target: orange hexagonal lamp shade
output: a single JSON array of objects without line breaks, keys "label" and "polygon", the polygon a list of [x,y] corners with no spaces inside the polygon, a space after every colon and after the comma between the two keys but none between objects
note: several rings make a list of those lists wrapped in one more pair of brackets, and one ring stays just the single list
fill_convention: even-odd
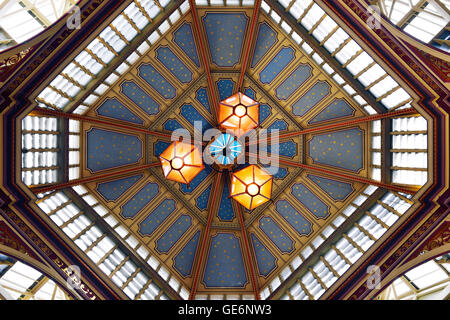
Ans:
[{"label": "orange hexagonal lamp shade", "polygon": [[219,109],[219,117],[218,117],[220,126],[224,129],[232,130],[236,136],[241,135],[248,131],[257,127],[259,123],[259,103],[240,92],[220,102]]},{"label": "orange hexagonal lamp shade", "polygon": [[182,183],[189,184],[196,175],[204,169],[201,152],[195,146],[178,141],[175,141],[165,150],[159,156],[164,174],[167,179]]},{"label": "orange hexagonal lamp shade", "polygon": [[246,208],[252,210],[264,203],[270,200],[272,189],[273,177],[265,171],[255,165],[251,165],[243,169],[232,174],[231,191],[230,196]]}]

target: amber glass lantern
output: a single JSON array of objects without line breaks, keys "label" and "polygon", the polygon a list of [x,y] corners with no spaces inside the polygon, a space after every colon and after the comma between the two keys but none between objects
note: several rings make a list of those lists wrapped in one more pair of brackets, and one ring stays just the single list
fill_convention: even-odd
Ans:
[{"label": "amber glass lantern", "polygon": [[219,109],[219,123],[222,128],[226,130],[232,130],[235,135],[239,136],[257,127],[259,122],[259,103],[240,92],[220,102]]},{"label": "amber glass lantern", "polygon": [[246,208],[252,210],[264,203],[270,200],[271,193],[272,189],[273,177],[262,169],[255,165],[251,165],[243,169],[232,174],[231,188],[231,192],[230,196]]},{"label": "amber glass lantern", "polygon": [[189,184],[195,177],[198,174],[204,169],[201,152],[195,146],[178,141],[175,141],[159,156],[164,174],[167,179],[182,183]]}]

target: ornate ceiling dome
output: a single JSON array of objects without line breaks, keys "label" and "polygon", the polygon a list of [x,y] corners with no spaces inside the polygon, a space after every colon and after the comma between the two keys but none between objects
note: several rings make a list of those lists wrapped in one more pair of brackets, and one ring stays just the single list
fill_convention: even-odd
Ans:
[{"label": "ornate ceiling dome", "polygon": [[[315,299],[329,297],[337,285],[366,257],[405,221],[419,205],[418,197],[433,183],[434,163],[427,157],[433,150],[432,120],[425,112],[415,88],[386,62],[399,57],[385,57],[344,23],[345,17],[338,17],[333,6],[321,1],[243,1],[241,6],[224,4],[213,6],[175,1],[145,1],[137,0],[120,9],[102,28],[98,27],[77,48],[65,49],[71,56],[61,62],[56,52],[50,56],[59,65],[46,82],[31,90],[30,106],[21,115],[20,132],[15,138],[23,144],[18,149],[20,185],[30,198],[30,206],[84,257],[90,258],[89,266],[100,273],[126,297],[133,299],[205,298],[272,298]],[[235,111],[244,116],[256,117],[255,133],[267,147],[267,153],[260,154],[251,142],[241,145],[228,136],[216,137],[216,157],[225,165],[241,154],[274,177],[245,184],[246,192],[261,200],[261,206],[244,206],[231,198],[233,173],[248,169],[247,164],[221,170],[207,164],[190,177],[173,181],[164,177],[182,170],[181,157],[164,151],[171,145],[171,132],[184,127],[193,137],[201,137],[204,147],[213,138],[202,135],[220,124],[220,102],[240,92],[248,97],[247,106],[257,101],[259,108]],[[229,144],[240,151],[229,160],[219,152]],[[279,132],[279,142],[275,143],[260,133],[266,130],[269,134]],[[270,180],[271,200],[264,199],[265,183]],[[268,161],[280,155],[275,169]],[[161,167],[160,158],[167,162],[167,173]]]}]

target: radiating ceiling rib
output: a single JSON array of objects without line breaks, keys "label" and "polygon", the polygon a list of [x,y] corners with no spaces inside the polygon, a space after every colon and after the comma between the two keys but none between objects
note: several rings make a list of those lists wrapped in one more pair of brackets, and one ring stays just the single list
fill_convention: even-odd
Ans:
[{"label": "radiating ceiling rib", "polygon": [[[404,186],[392,184],[387,184],[377,181],[352,174],[344,173],[331,170],[321,167],[314,165],[310,165],[287,160],[279,158],[279,164],[301,168],[305,170],[317,173],[317,172],[328,175],[334,177],[343,179],[351,182],[356,181],[369,185],[374,185],[385,189],[390,190],[401,192],[414,195],[419,190],[420,186],[415,187],[413,186]],[[262,155],[258,155],[247,152],[246,153],[249,157],[258,158],[256,157],[262,158]]]},{"label": "radiating ceiling rib", "polygon": [[[346,120],[337,122],[327,125],[322,125],[301,130],[294,132],[290,132],[279,134],[279,138],[280,140],[311,133],[316,133],[329,131],[332,129],[336,129],[350,126],[361,123],[374,121],[382,119],[387,119],[405,115],[414,115],[418,114],[417,110],[413,108],[408,108],[390,112],[357,118],[354,118],[350,120]],[[249,142],[245,145],[250,145],[256,143],[267,141],[271,138],[267,138],[265,139],[260,139],[256,142]]]},{"label": "radiating ceiling rib", "polygon": [[200,274],[203,266],[205,262],[206,247],[208,240],[209,233],[212,221],[219,207],[220,206],[216,203],[217,199],[218,189],[222,179],[222,172],[218,172],[217,176],[210,194],[208,202],[209,206],[207,223],[203,231],[203,235],[196,251],[194,260],[195,262],[193,267],[195,267],[193,275],[193,280],[189,300],[194,300],[196,295]]},{"label": "radiating ceiling rib", "polygon": [[241,92],[245,74],[249,66],[250,58],[255,49],[257,32],[256,31],[256,25],[258,20],[260,8],[261,6],[262,0],[255,0],[253,12],[250,25],[250,29],[247,36],[247,41],[245,45],[245,49],[243,51],[243,63],[242,63],[240,75],[237,87],[237,92]]},{"label": "radiating ceiling rib", "polygon": [[[247,231],[245,225],[242,210],[242,206],[236,202],[236,207],[235,205],[237,215],[241,229],[241,233],[244,244],[244,248],[250,270],[249,271],[254,292],[256,301],[261,299],[259,292],[258,283],[256,276],[256,264],[254,259],[255,255],[253,248],[249,244],[249,240]],[[230,179],[231,181],[231,176]]]},{"label": "radiating ceiling rib", "polygon": [[35,187],[31,186],[30,188],[35,194],[58,190],[77,185],[95,181],[98,182],[102,181],[102,182],[116,179],[120,177],[127,177],[137,173],[142,172],[152,167],[160,166],[160,162],[155,162],[150,164],[136,165],[128,166],[127,168],[118,170],[111,170],[107,173],[98,174],[94,174],[90,176],[78,179],[74,179],[69,181],[55,184],[41,186]]},{"label": "radiating ceiling rib", "polygon": [[195,2],[195,0],[189,0],[189,4],[191,9],[191,13],[193,18],[193,26],[194,40],[198,46],[195,47],[199,48],[202,65],[204,67],[207,78],[208,84],[207,88],[209,95],[208,94],[210,104],[212,104],[215,115],[218,116],[219,107],[218,104],[218,98],[216,97],[215,86],[212,78],[211,73],[207,51],[207,46],[205,42],[205,38],[202,36],[197,9]]},{"label": "radiating ceiling rib", "polygon": [[329,53],[321,44],[321,43],[314,38],[307,29],[294,19],[292,15],[288,13],[286,9],[276,0],[268,0],[267,3],[271,8],[273,10],[286,21],[290,27],[298,33],[306,43],[312,47],[320,56],[327,63],[348,83],[352,86],[357,93],[366,100],[368,104],[374,108],[379,113],[383,113],[388,110],[376,99],[374,95],[370,92],[357,80],[354,77],[347,69],[342,67],[338,60]]},{"label": "radiating ceiling rib", "polygon": [[62,111],[48,109],[40,107],[35,107],[31,113],[30,116],[37,115],[53,116],[76,120],[103,125],[112,125],[118,128],[127,130],[127,132],[138,132],[158,137],[168,141],[172,140],[171,139],[171,134],[160,132],[126,124],[111,119],[103,120],[89,116],[79,115],[71,113],[62,112]]}]

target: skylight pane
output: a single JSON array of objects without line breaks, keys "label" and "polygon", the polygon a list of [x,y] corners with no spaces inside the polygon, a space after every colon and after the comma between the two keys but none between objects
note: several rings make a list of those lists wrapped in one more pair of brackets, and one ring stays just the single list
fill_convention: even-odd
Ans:
[{"label": "skylight pane", "polygon": [[308,30],[310,30],[318,21],[325,13],[317,4],[314,4],[305,16],[301,21],[301,24]]}]

